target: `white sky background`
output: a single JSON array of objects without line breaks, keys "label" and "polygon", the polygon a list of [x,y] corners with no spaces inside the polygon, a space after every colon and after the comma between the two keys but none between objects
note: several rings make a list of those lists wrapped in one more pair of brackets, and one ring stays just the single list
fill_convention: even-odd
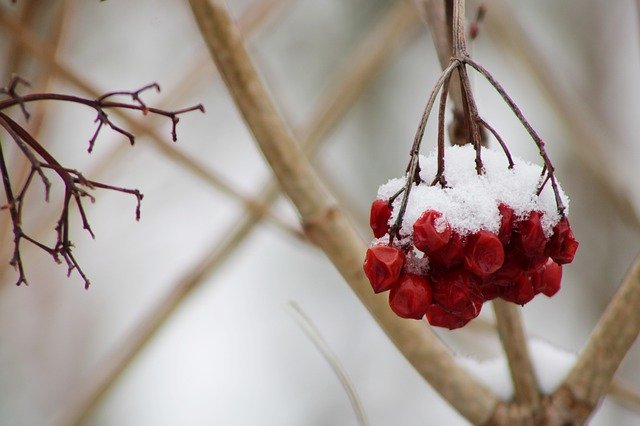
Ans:
[{"label": "white sky background", "polygon": [[[298,425],[355,424],[355,417],[336,376],[287,311],[287,302],[294,299],[313,320],[351,377],[371,425],[465,424],[464,420],[434,393],[397,352],[322,253],[263,223],[204,285],[192,293],[132,365],[91,418],[90,425],[138,425],[143,424]],[[77,257],[93,284],[86,292],[77,274],[66,279],[64,269],[36,250],[25,249],[31,286],[14,288],[15,273],[9,269],[0,285],[0,423],[10,425],[48,424],[67,405],[79,386],[98,369],[108,353],[180,277],[189,272],[206,251],[228,234],[243,213],[240,205],[161,155],[144,137],[105,176],[88,176],[143,191],[142,220],[135,224],[133,199],[103,191],[88,212],[97,238],[94,242],[77,226],[73,231]],[[565,267],[563,289],[552,299],[540,296],[522,310],[527,330],[564,350],[578,351],[637,251],[638,232],[625,225],[573,154],[568,131],[523,66],[483,31],[473,47],[475,57],[501,81],[548,144],[564,189],[571,199],[571,221],[581,245],[574,263]],[[513,2],[526,30],[556,64],[580,106],[594,111],[609,139],[600,141],[616,163],[605,165],[626,176],[629,194],[640,207],[638,130],[640,53],[635,4],[600,0],[547,2]],[[185,1],[76,1],[59,58],[102,90],[133,89],[156,80],[168,93],[205,49]],[[354,218],[366,213],[379,185],[404,172],[412,139],[426,96],[440,72],[430,37],[425,31],[397,53],[377,80],[328,140],[316,163],[356,209]],[[349,63],[351,50],[381,16],[390,1],[296,1],[253,39],[251,51],[282,112],[294,126],[302,127],[335,74]],[[202,102],[208,113],[182,116],[178,129],[178,147],[216,171],[244,193],[256,196],[269,172],[221,82],[210,73],[172,106],[178,108]],[[86,155],[86,142],[93,131],[92,115],[77,107],[52,108],[41,137],[66,163],[86,172],[117,144],[127,143],[118,135],[103,131],[92,156]],[[499,130],[515,154],[535,162],[537,150],[487,85],[475,79],[480,113]],[[496,337],[471,326],[459,331],[439,333],[456,351],[482,359],[500,354]],[[640,416],[607,399],[592,423],[596,425],[638,425]],[[640,352],[636,343],[618,374],[632,387],[640,391]],[[277,209],[294,224],[295,216],[287,201],[281,201]],[[436,144],[433,119],[423,145],[428,151]],[[55,79],[55,91],[80,94],[78,89]],[[236,17],[250,1],[228,1]],[[169,138],[169,122],[162,120],[157,128]],[[144,98],[150,106],[163,97],[150,93]],[[35,222],[42,216],[38,206],[28,220]],[[484,306],[482,318],[492,319],[490,306]],[[1,244],[10,244],[10,236],[3,234]]]}]

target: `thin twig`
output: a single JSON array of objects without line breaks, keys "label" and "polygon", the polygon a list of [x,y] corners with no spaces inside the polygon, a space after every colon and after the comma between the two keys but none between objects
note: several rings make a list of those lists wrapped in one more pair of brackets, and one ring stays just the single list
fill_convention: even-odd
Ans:
[{"label": "thin twig", "polygon": [[475,379],[465,370],[456,364],[451,354],[431,329],[425,328],[424,324],[400,319],[388,308],[386,297],[380,297],[372,292],[361,267],[362,256],[365,251],[365,246],[316,177],[297,143],[280,118],[257,74],[242,43],[241,38],[225,7],[216,1],[200,0],[190,0],[190,4],[203,36],[232,96],[282,187],[300,213],[304,227],[311,240],[316,242],[325,252],[358,296],[404,355],[430,384],[466,418],[477,423],[485,422],[491,415],[498,401],[491,391]]},{"label": "thin twig", "polygon": [[352,381],[350,380],[346,371],[339,361],[338,357],[336,356],[322,336],[320,332],[309,317],[296,302],[290,301],[288,305],[294,318],[306,335],[320,352],[325,360],[330,366],[340,382],[348,397],[359,425],[363,426],[367,424],[365,413]]},{"label": "thin twig", "polygon": [[[134,330],[104,358],[105,362],[100,364],[96,371],[83,386],[79,386],[79,390],[65,412],[60,425],[75,424],[82,423],[90,414],[146,345],[192,291],[202,285],[207,277],[232,254],[250,232],[263,218],[264,210],[248,209],[245,215],[222,242],[216,242],[190,272],[171,286],[171,290],[160,300],[136,326]],[[311,156],[330,132],[367,88],[382,69],[397,44],[413,25],[415,20],[410,8],[404,7],[404,3],[400,1],[372,32],[350,57],[357,58],[355,66],[341,76],[337,80],[326,92],[311,120],[302,140],[306,153]],[[279,187],[274,181],[270,181],[257,192],[263,196],[257,201],[262,205],[268,206],[279,196]]]},{"label": "thin twig", "polygon": [[[183,166],[187,170],[213,187],[243,203],[247,207],[262,210],[263,206],[258,205],[250,198],[240,193],[223,178],[219,176],[199,161],[186,154],[169,142],[158,132],[154,126],[140,122],[117,110],[113,113],[123,120],[137,135],[149,135],[154,147],[171,160]],[[28,49],[37,57],[42,60],[58,75],[84,92],[95,98],[101,95],[100,91],[82,78],[70,68],[58,61],[48,45],[40,41],[35,34],[25,28],[21,27],[0,8],[0,24],[7,29],[18,43]],[[292,227],[272,213],[268,211],[267,216],[275,225],[299,238],[300,234],[298,230]],[[111,155],[106,155],[104,161],[97,166],[98,174],[102,173],[113,160]],[[271,4],[280,4],[285,0],[265,0]],[[51,221],[47,220],[42,222],[45,225]],[[121,150],[116,152],[125,152]]]},{"label": "thin twig", "polygon": [[622,360],[636,339],[640,331],[640,268],[640,257],[639,255],[623,280],[621,285],[599,320],[586,345],[568,376],[553,396],[560,399],[568,397],[572,398],[576,408],[577,415],[585,419],[597,405],[608,389],[611,381]]}]

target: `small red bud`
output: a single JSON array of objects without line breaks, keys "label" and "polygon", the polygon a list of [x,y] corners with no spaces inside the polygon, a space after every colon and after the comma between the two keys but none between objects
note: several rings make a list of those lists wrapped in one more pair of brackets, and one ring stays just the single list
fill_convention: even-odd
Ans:
[{"label": "small red bud", "polygon": [[432,265],[437,268],[451,269],[462,264],[464,257],[464,249],[466,242],[460,234],[452,230],[450,239],[446,246],[445,246],[440,250],[430,255],[429,258],[432,262]]},{"label": "small red bud", "polygon": [[448,224],[436,224],[437,220],[441,217],[441,213],[433,210],[426,210],[413,225],[413,241],[416,248],[427,254],[431,254],[443,248],[449,242],[451,235],[451,230]]},{"label": "small red bud", "polygon": [[436,304],[432,304],[427,311],[426,314],[428,322],[433,326],[447,328],[451,330],[463,327],[465,325],[471,320],[469,319],[465,319],[455,314],[448,311]]},{"label": "small red bud", "polygon": [[571,263],[573,260],[579,244],[575,239],[567,217],[563,217],[553,229],[553,234],[547,245],[546,252],[557,264],[564,264]]},{"label": "small red bud", "polygon": [[367,250],[364,266],[364,271],[372,286],[375,292],[378,293],[388,290],[397,284],[405,259],[404,253],[399,248],[383,245],[378,245],[372,247]]},{"label": "small red bud", "polygon": [[505,246],[509,243],[511,236],[513,224],[514,216],[514,212],[512,208],[502,202],[498,207],[500,215],[501,221],[498,236],[500,240]]},{"label": "small red bud", "polygon": [[400,317],[405,318],[421,319],[425,314],[432,300],[432,292],[430,283],[426,277],[410,274],[401,274],[398,285],[392,288],[389,295],[389,303],[392,310]]},{"label": "small red bud", "polygon": [[503,265],[505,257],[504,249],[500,240],[496,235],[488,231],[482,230],[472,235],[468,238],[465,250],[465,259],[464,261],[466,269],[480,277],[486,277],[496,271]]},{"label": "small red bud", "polygon": [[534,211],[530,213],[529,217],[517,223],[518,233],[519,237],[518,242],[519,247],[527,257],[532,257],[544,254],[546,239],[541,222],[541,212]]},{"label": "small red bud", "polygon": [[377,199],[371,204],[370,219],[370,225],[375,238],[380,238],[388,232],[389,228],[388,222],[392,214],[392,211],[387,201],[381,199]]}]

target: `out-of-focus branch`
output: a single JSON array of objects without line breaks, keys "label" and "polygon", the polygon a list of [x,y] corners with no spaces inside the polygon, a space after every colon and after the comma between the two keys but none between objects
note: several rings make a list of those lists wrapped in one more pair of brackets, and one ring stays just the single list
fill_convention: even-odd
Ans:
[{"label": "out-of-focus branch", "polygon": [[[148,342],[171,316],[189,294],[201,285],[208,276],[229,258],[255,226],[263,219],[264,211],[250,209],[223,241],[217,241],[185,276],[176,282],[168,293],[149,311],[132,332],[105,357],[105,361],[79,390],[58,424],[62,425],[83,423],[90,414]],[[325,93],[301,138],[306,152],[311,155],[366,89],[381,70],[398,43],[403,40],[416,21],[411,9],[399,1],[350,57],[355,58],[355,64],[337,78]],[[263,194],[259,200],[259,205],[269,206],[279,195],[279,189],[274,181],[270,181],[257,192]]]},{"label": "out-of-focus branch", "polygon": [[515,399],[520,403],[529,405],[532,411],[536,411],[539,407],[540,403],[540,392],[532,363],[527,348],[526,337],[520,317],[519,307],[514,304],[499,300],[494,300],[492,303],[497,321],[497,329],[507,358],[515,393]]},{"label": "out-of-focus branch", "polygon": [[640,212],[628,196],[629,186],[623,177],[617,173],[616,168],[602,166],[611,163],[610,156],[603,144],[610,138],[599,124],[600,121],[588,107],[564,84],[558,70],[526,32],[509,3],[502,0],[492,0],[489,10],[486,14],[484,27],[495,41],[505,47],[525,65],[539,84],[540,90],[545,94],[551,105],[567,124],[573,135],[569,140],[578,159],[584,164],[604,190],[606,195],[624,220],[638,230],[640,230]]},{"label": "out-of-focus branch", "polygon": [[561,400],[568,398],[574,402],[571,406],[579,418],[586,420],[608,389],[614,374],[621,362],[640,332],[640,264],[640,255],[625,277],[621,285],[598,322],[579,358],[566,379],[553,396]]},{"label": "out-of-focus branch", "polygon": [[400,319],[389,309],[385,298],[372,292],[361,267],[362,257],[366,247],[354,231],[314,173],[306,157],[278,114],[259,78],[242,43],[241,37],[223,5],[205,0],[190,0],[194,15],[213,58],[247,124],[285,192],[298,209],[305,229],[311,240],[316,242],[326,253],[354,291],[405,356],[431,385],[464,416],[472,422],[481,423],[488,419],[497,403],[497,399],[490,390],[478,382],[456,363],[447,349],[435,334],[422,323]]},{"label": "out-of-focus branch", "polygon": [[[186,154],[169,142],[153,126],[143,123],[120,111],[113,111],[117,116],[127,123],[127,127],[131,128],[137,135],[149,135],[154,147],[171,160],[183,166],[185,170],[190,172],[218,190],[236,199],[249,208],[262,209],[262,206],[256,205],[255,201],[240,193],[229,183],[200,162]],[[0,7],[0,25],[8,30],[17,42],[32,52],[35,56],[44,61],[51,70],[92,97],[97,97],[101,95],[100,91],[82,78],[76,72],[57,60],[53,51],[48,44],[40,41],[37,36],[27,29],[22,27],[10,17]],[[267,217],[275,224],[293,235],[298,235],[298,230],[291,228],[289,224],[281,220],[270,212],[267,212]],[[280,3],[284,0],[265,0],[269,3]],[[44,225],[51,221],[43,221]],[[97,166],[102,169],[103,165]],[[256,21],[248,21],[252,23]]]}]

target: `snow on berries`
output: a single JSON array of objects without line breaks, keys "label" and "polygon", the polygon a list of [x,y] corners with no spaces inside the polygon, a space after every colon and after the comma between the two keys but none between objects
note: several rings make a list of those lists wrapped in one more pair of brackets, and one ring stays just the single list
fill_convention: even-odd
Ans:
[{"label": "snow on berries", "polygon": [[[389,300],[391,309],[400,317],[419,319],[425,316],[431,325],[453,329],[461,327],[479,315],[483,303],[498,297],[523,306],[541,293],[551,298],[560,288],[562,265],[572,262],[578,246],[567,217],[568,199],[554,179],[554,187],[546,186],[545,168],[514,157],[508,166],[503,154],[486,148],[482,150],[482,174],[474,166],[477,150],[471,145],[448,147],[442,152],[419,158],[421,168],[409,186],[407,177],[390,180],[379,188],[378,195],[371,208],[370,224],[375,237],[366,255],[364,270],[376,294],[390,289]],[[439,166],[446,159],[446,174]],[[410,186],[409,197],[403,195]]]}]

